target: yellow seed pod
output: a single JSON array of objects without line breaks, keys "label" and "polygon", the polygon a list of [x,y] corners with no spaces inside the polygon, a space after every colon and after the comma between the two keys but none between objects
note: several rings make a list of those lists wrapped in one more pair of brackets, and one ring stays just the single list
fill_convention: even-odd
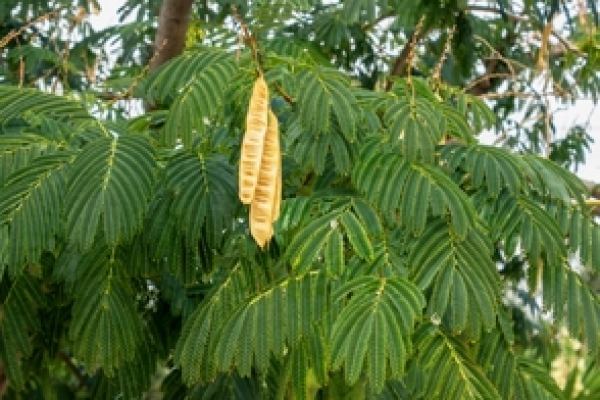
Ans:
[{"label": "yellow seed pod", "polygon": [[253,88],[246,120],[246,130],[242,144],[239,169],[239,192],[240,200],[245,204],[250,204],[253,199],[258,179],[268,121],[269,100],[267,84],[261,74],[256,81]]},{"label": "yellow seed pod", "polygon": [[273,223],[278,219],[280,212],[281,203],[282,197],[282,158],[280,155],[279,159],[279,163],[278,174],[276,182],[277,185],[275,191],[275,199],[273,204],[272,219]]},{"label": "yellow seed pod", "polygon": [[279,213],[277,199],[281,196],[277,194],[281,187],[279,181],[280,177],[281,153],[279,137],[277,117],[269,109],[268,114],[268,128],[265,136],[259,175],[254,196],[251,204],[250,215],[250,227],[251,233],[261,248],[269,241],[273,234],[273,229],[272,224],[274,220],[274,213]]}]

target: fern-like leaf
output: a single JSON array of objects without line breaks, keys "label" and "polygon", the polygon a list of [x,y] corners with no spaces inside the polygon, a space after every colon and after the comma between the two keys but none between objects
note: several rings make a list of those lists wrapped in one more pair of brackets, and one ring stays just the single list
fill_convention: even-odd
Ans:
[{"label": "fern-like leaf", "polygon": [[20,357],[27,357],[32,354],[33,348],[30,338],[40,326],[36,310],[45,303],[40,282],[28,275],[24,274],[11,281],[6,279],[0,280],[0,361],[3,366],[7,378],[15,388],[22,388],[26,380],[19,361]]},{"label": "fern-like leaf", "polygon": [[433,319],[442,319],[449,329],[459,333],[465,331],[470,337],[478,338],[482,327],[488,331],[495,326],[497,307],[499,297],[500,281],[494,264],[491,258],[492,248],[491,244],[482,231],[474,229],[463,239],[456,236],[448,225],[441,221],[431,221],[423,234],[412,246],[407,260],[414,280],[422,290],[432,287],[431,296],[428,302],[428,315]]},{"label": "fern-like leaf", "polygon": [[511,193],[517,193],[521,190],[523,183],[522,177],[524,168],[523,163],[520,158],[501,148],[481,145],[467,147],[460,145],[446,145],[442,151],[441,155],[448,163],[449,168],[453,170],[460,168],[470,174],[472,185],[476,188],[485,186],[489,195],[493,197],[497,196],[503,188],[507,188]]},{"label": "fern-like leaf", "polygon": [[[504,195],[496,202],[497,210],[492,217],[491,226],[491,233],[494,240],[516,236],[521,238],[521,245],[526,252],[528,260],[532,265],[536,266],[544,254],[547,260],[553,263],[559,260],[565,260],[567,252],[562,233],[556,223],[542,207],[528,196],[521,195],[517,196]],[[508,255],[514,254],[515,248],[506,246],[505,250]]]},{"label": "fern-like leaf", "polygon": [[457,339],[430,325],[421,325],[415,336],[414,343],[418,350],[416,357],[418,369],[424,372],[423,382],[418,386],[413,388],[419,395],[425,398],[445,398],[461,400],[486,399],[502,399],[492,383],[486,376],[484,370],[475,362],[466,345]]},{"label": "fern-like leaf", "polygon": [[209,243],[215,243],[223,234],[228,227],[227,223],[230,219],[237,204],[237,181],[234,170],[225,157],[213,154],[205,155],[201,153],[179,152],[169,162],[166,167],[165,186],[174,193],[169,213],[177,222],[177,228],[184,236],[189,246],[195,246],[204,234]]},{"label": "fern-like leaf", "polygon": [[335,370],[344,364],[346,381],[350,385],[356,384],[366,360],[366,372],[371,386],[376,393],[381,391],[388,376],[392,378],[400,378],[404,370],[405,360],[412,350],[411,337],[414,325],[425,305],[425,300],[421,292],[415,285],[404,278],[398,277],[383,280],[369,275],[349,282],[336,291],[335,297],[340,300],[351,294],[352,297],[334,323],[332,335],[332,365]]},{"label": "fern-like leaf", "polygon": [[145,137],[132,135],[125,135],[114,139],[102,138],[89,144],[73,163],[73,171],[76,171],[70,180],[66,202],[67,206],[67,227],[69,238],[72,242],[80,245],[82,249],[90,249],[97,234],[99,225],[103,223],[101,230],[107,243],[115,245],[129,239],[140,229],[154,185],[156,164],[152,148]]},{"label": "fern-like leaf", "polygon": [[330,113],[335,114],[342,133],[349,142],[354,142],[356,138],[356,116],[355,112],[356,101],[353,93],[349,87],[349,83],[346,77],[333,69],[319,67],[314,69],[301,72],[297,77],[299,90],[298,97],[298,106],[300,121],[307,130],[315,134],[324,134],[330,131]]},{"label": "fern-like leaf", "polygon": [[170,146],[174,146],[179,137],[187,148],[192,146],[196,140],[206,133],[207,121],[215,117],[223,107],[227,87],[232,77],[235,73],[235,65],[232,55],[223,51],[203,49],[202,51],[185,54],[168,62],[148,79],[146,92],[150,102],[172,103],[165,123],[165,133],[164,142]]},{"label": "fern-like leaf", "polygon": [[244,282],[249,277],[242,267],[238,266],[231,276],[224,282],[208,301],[203,304],[190,316],[176,350],[175,358],[182,368],[184,382],[191,383],[209,380],[217,370],[229,371],[234,365],[242,376],[249,376],[254,367],[264,372],[268,368],[271,355],[282,356],[287,346],[294,346],[299,339],[310,335],[314,324],[318,323],[328,309],[329,299],[326,277],[325,273],[315,273],[296,278],[289,278],[268,289],[258,291],[255,295],[248,297],[244,295]]},{"label": "fern-like leaf", "polygon": [[105,376],[112,377],[119,368],[123,367],[134,358],[137,348],[144,340],[144,335],[142,321],[135,307],[134,295],[128,283],[125,267],[119,260],[114,259],[107,247],[97,245],[80,262],[81,270],[75,293],[75,302],[73,308],[73,320],[70,327],[69,336],[73,343],[74,356],[92,368],[101,367]]},{"label": "fern-like leaf", "polygon": [[66,178],[69,167],[74,157],[71,153],[60,154],[41,156],[26,167],[19,170],[10,176],[4,186],[0,188],[0,264],[7,264],[12,277],[18,274],[25,263],[36,263],[44,250],[53,251],[57,235],[62,234],[62,215],[63,201],[67,186]]},{"label": "fern-like leaf", "polygon": [[357,186],[379,211],[393,221],[399,222],[417,234],[422,233],[425,228],[428,216],[444,216],[449,213],[453,228],[460,236],[464,236],[475,223],[475,211],[473,205],[462,190],[446,175],[442,173],[439,169],[428,164],[416,162],[409,163],[404,157],[386,150],[382,144],[376,139],[372,139],[365,144],[361,160],[354,169],[353,180]]},{"label": "fern-like leaf", "polygon": [[74,125],[78,123],[91,120],[91,118],[87,111],[82,107],[81,103],[69,100],[64,97],[47,94],[34,89],[26,89],[8,86],[0,86],[0,132],[11,122],[20,119],[24,115],[30,114],[35,115],[37,114],[62,121],[68,121]]}]

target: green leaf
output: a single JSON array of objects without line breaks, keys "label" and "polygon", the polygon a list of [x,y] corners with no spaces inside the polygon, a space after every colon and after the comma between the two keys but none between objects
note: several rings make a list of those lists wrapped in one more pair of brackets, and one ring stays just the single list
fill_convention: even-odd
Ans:
[{"label": "green leaf", "polygon": [[416,234],[421,234],[425,228],[428,215],[443,216],[449,213],[454,230],[463,237],[475,223],[475,210],[472,203],[462,190],[447,176],[436,167],[426,164],[417,162],[409,163],[401,156],[388,153],[375,138],[365,144],[360,162],[356,165],[353,175],[353,180],[358,188],[377,209],[391,220],[397,220]]},{"label": "green leaf", "polygon": [[311,70],[306,70],[297,75],[297,79],[299,91],[298,96],[298,108],[300,121],[307,130],[314,133],[326,133],[330,131],[330,114],[334,114],[340,126],[341,131],[347,141],[354,142],[356,135],[356,101],[353,93],[350,89],[348,79],[333,68],[318,67]]},{"label": "green leaf", "polygon": [[344,227],[347,236],[353,248],[359,256],[367,260],[371,260],[374,255],[373,248],[367,234],[366,230],[354,215],[353,213],[347,212],[341,215],[340,220]]},{"label": "green leaf", "polygon": [[416,357],[418,367],[423,373],[424,382],[415,390],[422,391],[425,398],[440,398],[440,397],[456,399],[501,399],[496,389],[483,370],[475,361],[469,353],[467,346],[463,343],[439,330],[431,332],[429,326],[423,325],[415,336],[415,345],[418,349]]},{"label": "green leaf", "polygon": [[479,321],[477,329],[491,330],[495,325],[500,284],[499,277],[494,263],[491,258],[492,250],[491,244],[482,231],[473,229],[465,238],[458,237],[447,224],[440,221],[431,221],[428,227],[421,237],[412,244],[407,261],[414,281],[422,290],[433,286],[427,312],[432,319],[447,316],[449,329],[458,333],[466,329],[468,320]]},{"label": "green leaf", "polygon": [[383,389],[388,364],[397,366],[391,369],[392,378],[399,378],[411,345],[411,336],[416,320],[425,304],[423,296],[416,286],[404,278],[400,277],[381,279],[370,276],[365,276],[355,281],[351,281],[336,291],[335,297],[342,298],[351,293],[351,298],[335,321],[332,334],[332,360],[334,369],[344,364],[346,381],[349,385],[353,385],[364,371],[363,364],[366,360],[367,377],[375,393],[379,393]]},{"label": "green leaf", "polygon": [[565,259],[567,253],[562,233],[556,223],[540,205],[527,196],[506,196],[500,197],[497,203],[498,210],[492,218],[491,225],[491,236],[495,240],[515,234],[521,237],[521,245],[526,252],[528,261],[536,266],[544,253],[545,259],[552,263]]},{"label": "green leaf", "polygon": [[75,357],[87,365],[101,367],[106,376],[113,377],[117,370],[133,359],[136,349],[144,340],[143,323],[136,309],[133,293],[129,285],[124,266],[119,260],[114,259],[106,247],[98,246],[88,253],[81,261],[81,271],[75,291],[75,300],[72,313],[73,317],[68,336],[72,340]]},{"label": "green leaf", "polygon": [[92,120],[89,114],[82,106],[81,103],[67,99],[66,97],[47,94],[34,89],[24,88],[2,85],[0,88],[0,132],[9,123],[27,114],[40,115],[61,121],[67,121],[74,125]]},{"label": "green leaf", "polygon": [[342,276],[345,268],[343,235],[336,229],[331,233],[324,252],[327,269],[330,275],[336,278]]},{"label": "green leaf", "polygon": [[66,200],[67,216],[67,230],[69,239],[85,250],[93,245],[98,231],[102,232],[107,243],[115,245],[131,238],[141,227],[154,186],[156,164],[153,150],[150,146],[147,139],[141,136],[127,135],[112,139],[101,138],[89,144],[74,162]]},{"label": "green leaf", "polygon": [[[0,264],[8,264],[10,273],[13,277],[20,273],[23,266],[27,263],[36,264],[44,250],[53,251],[56,245],[56,236],[62,233],[63,224],[61,212],[63,208],[64,195],[67,189],[66,179],[70,165],[74,158],[72,154],[42,155],[28,165],[12,174],[7,180],[4,186],[0,188]],[[3,248],[2,243],[7,243]]]},{"label": "green leaf", "polygon": [[476,188],[485,186],[489,195],[494,197],[498,195],[503,188],[507,188],[511,193],[515,194],[519,192],[524,184],[523,179],[523,172],[524,167],[523,162],[520,157],[510,153],[506,149],[490,146],[479,145],[467,147],[462,145],[445,145],[441,154],[442,158],[447,160],[449,168],[454,170],[460,167],[472,176],[471,181],[472,185]]},{"label": "green leaf", "polygon": [[177,230],[184,235],[188,246],[195,247],[199,240],[204,236],[208,243],[213,244],[218,242],[229,226],[229,222],[238,203],[237,194],[237,180],[234,170],[225,157],[215,154],[192,153],[183,151],[175,154],[169,161],[166,167],[164,185],[173,192],[174,197],[169,209],[169,215],[174,218],[177,223]]},{"label": "green leaf", "polygon": [[205,49],[201,51],[187,53],[173,59],[159,68],[148,80],[146,92],[150,102],[171,103],[165,124],[164,143],[170,146],[174,146],[178,138],[182,140],[185,147],[189,148],[207,132],[207,120],[217,117],[224,108],[226,89],[235,73],[236,68],[232,55],[221,50],[209,49]]},{"label": "green leaf", "polygon": [[11,386],[18,390],[23,388],[26,381],[26,377],[21,367],[20,359],[30,357],[34,349],[31,338],[35,336],[41,326],[37,313],[37,309],[45,305],[45,300],[42,290],[41,282],[26,274],[23,274],[13,280],[4,279],[0,281],[0,359],[7,379],[11,381]]}]

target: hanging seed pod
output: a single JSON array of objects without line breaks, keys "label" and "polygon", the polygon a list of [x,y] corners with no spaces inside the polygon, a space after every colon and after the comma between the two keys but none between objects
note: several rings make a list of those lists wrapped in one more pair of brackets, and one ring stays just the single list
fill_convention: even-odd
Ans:
[{"label": "hanging seed pod", "polygon": [[261,248],[269,241],[273,234],[273,227],[274,215],[279,213],[277,201],[281,196],[278,192],[282,186],[279,182],[280,177],[281,153],[277,118],[270,109],[268,112],[268,128],[265,136],[259,175],[253,200],[252,200],[250,212],[250,227],[251,233]]},{"label": "hanging seed pod", "polygon": [[264,144],[264,139],[267,131],[269,106],[268,101],[268,88],[264,79],[261,74],[255,82],[246,119],[246,130],[242,144],[239,169],[239,194],[241,202],[245,204],[250,204],[253,199],[259,175],[260,166]]},{"label": "hanging seed pod", "polygon": [[272,222],[274,222],[278,219],[280,212],[282,196],[282,159],[281,154],[279,158],[279,163],[278,174],[276,182],[275,199],[273,205],[272,218]]}]

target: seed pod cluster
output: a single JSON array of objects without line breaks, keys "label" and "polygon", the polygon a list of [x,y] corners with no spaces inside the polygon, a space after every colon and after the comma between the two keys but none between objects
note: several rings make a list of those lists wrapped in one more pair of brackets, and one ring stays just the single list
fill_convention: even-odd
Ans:
[{"label": "seed pod cluster", "polygon": [[255,82],[246,119],[246,130],[242,145],[240,161],[239,182],[239,195],[242,203],[250,205],[250,230],[253,237],[262,249],[273,235],[273,222],[278,218],[281,200],[282,181],[281,166],[281,152],[277,117],[269,108],[268,88],[261,74]]}]

